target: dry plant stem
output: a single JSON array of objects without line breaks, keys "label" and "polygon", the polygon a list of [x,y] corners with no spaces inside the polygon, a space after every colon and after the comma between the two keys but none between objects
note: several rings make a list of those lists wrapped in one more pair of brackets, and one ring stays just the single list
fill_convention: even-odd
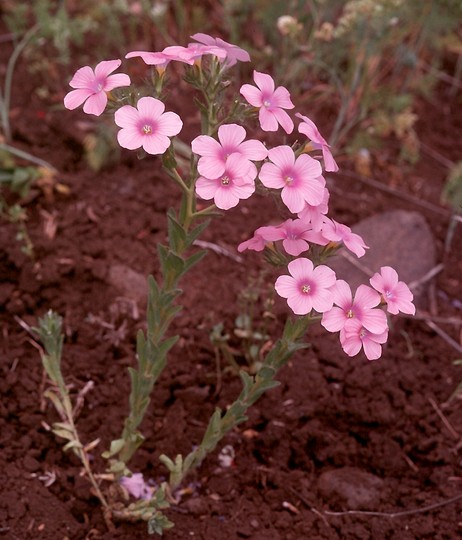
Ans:
[{"label": "dry plant stem", "polygon": [[358,515],[381,517],[394,518],[406,516],[415,514],[428,512],[433,510],[453,503],[458,501],[462,499],[462,493],[456,496],[447,500],[420,508],[416,509],[390,513],[370,511],[352,510],[342,512],[324,511],[324,515],[335,516]]},{"label": "dry plant stem", "polygon": [[343,170],[341,174],[344,176],[357,180],[363,183],[412,203],[413,204],[421,207],[448,218],[450,217],[449,211],[426,201],[421,200],[409,194],[401,192],[382,183],[376,180],[374,180],[353,172]]},{"label": "dry plant stem", "polygon": [[454,428],[447,418],[443,413],[440,408],[437,404],[432,398],[428,398],[428,400],[431,405],[443,423],[446,428],[454,439],[457,441],[461,440],[461,436],[459,434]]},{"label": "dry plant stem", "polygon": [[100,489],[91,469],[87,453],[84,448],[82,443],[80,441],[78,433],[74,423],[74,420],[72,414],[72,406],[67,391],[64,385],[64,389],[60,387],[59,388],[63,401],[67,421],[70,425],[72,429],[73,440],[77,443],[74,449],[75,452],[79,458],[91,483],[96,495],[105,509],[109,509],[109,506],[105,498]]},{"label": "dry plant stem", "polygon": [[76,454],[80,460],[98,498],[107,511],[109,506],[99,487],[99,486],[92,472],[85,447],[81,442],[75,425],[72,405],[68,390],[61,372],[61,360],[63,337],[61,333],[61,328],[62,320],[49,312],[44,318],[39,321],[39,327],[38,331],[45,346],[46,354],[42,352],[42,362],[46,372],[53,383],[59,395],[57,395],[55,389],[50,389],[46,394],[55,407],[60,416],[65,420],[64,424],[55,424],[54,431],[57,435],[62,437],[69,441],[63,449],[72,449]]},{"label": "dry plant stem", "polygon": [[452,338],[445,332],[440,328],[433,322],[430,320],[425,320],[426,324],[444,340],[460,354],[462,354],[462,346],[460,345]]}]

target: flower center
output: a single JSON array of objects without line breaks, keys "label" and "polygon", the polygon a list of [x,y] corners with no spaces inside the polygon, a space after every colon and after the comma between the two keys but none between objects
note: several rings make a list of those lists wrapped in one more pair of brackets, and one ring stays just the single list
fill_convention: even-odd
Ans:
[{"label": "flower center", "polygon": [[350,309],[346,314],[347,318],[351,318],[350,319],[354,317],[354,314],[352,310]]},{"label": "flower center", "polygon": [[368,333],[366,329],[364,327],[360,329],[359,335],[360,339],[362,339],[367,336]]},{"label": "flower center", "polygon": [[290,175],[285,175],[284,178],[285,183],[289,185],[294,181],[294,178]]},{"label": "flower center", "polygon": [[311,289],[310,285],[306,284],[305,284],[303,285],[302,285],[301,289],[302,293],[307,294],[311,291]]},{"label": "flower center", "polygon": [[223,185],[229,185],[230,180],[228,176],[223,176],[221,179],[222,186]]},{"label": "flower center", "polygon": [[148,134],[152,133],[152,126],[145,124],[142,128],[143,133],[147,135]]},{"label": "flower center", "polygon": [[267,99],[266,98],[263,102],[263,106],[267,108],[269,108],[271,106],[271,102]]},{"label": "flower center", "polygon": [[385,298],[390,299],[393,295],[391,291],[387,290],[385,290],[384,295]]}]

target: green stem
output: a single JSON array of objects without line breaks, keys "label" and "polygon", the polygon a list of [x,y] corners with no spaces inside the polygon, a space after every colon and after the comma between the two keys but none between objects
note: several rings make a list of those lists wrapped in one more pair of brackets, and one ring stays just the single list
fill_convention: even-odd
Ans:
[{"label": "green stem", "polygon": [[252,405],[268,390],[278,385],[275,377],[281,367],[287,363],[295,351],[307,347],[301,341],[309,325],[313,323],[313,317],[307,316],[294,321],[287,320],[283,335],[275,344],[267,355],[259,372],[253,377],[241,370],[241,376],[243,383],[243,389],[238,397],[227,410],[224,416],[218,408],[210,418],[209,423],[200,445],[183,460],[179,455],[174,462],[165,456],[160,457],[161,461],[170,469],[170,487],[172,491],[176,489],[190,471],[200,465],[207,454],[214,450],[222,438],[232,429],[247,419],[245,415],[248,408]]}]

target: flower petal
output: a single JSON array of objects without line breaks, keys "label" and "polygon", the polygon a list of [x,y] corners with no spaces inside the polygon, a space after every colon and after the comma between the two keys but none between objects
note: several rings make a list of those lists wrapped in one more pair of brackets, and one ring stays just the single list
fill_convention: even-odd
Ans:
[{"label": "flower petal", "polygon": [[131,128],[137,126],[140,119],[138,110],[136,108],[129,105],[125,105],[116,111],[114,115],[114,120],[117,126],[124,128]]},{"label": "flower petal", "polygon": [[84,112],[88,114],[92,114],[98,116],[102,114],[107,104],[107,97],[106,92],[102,91],[94,94],[89,97],[86,101],[83,108]]},{"label": "flower petal", "polygon": [[165,109],[163,102],[155,98],[149,97],[143,97],[138,100],[137,104],[137,108],[139,112],[139,116],[144,119],[149,120],[157,120],[161,115]]},{"label": "flower petal", "polygon": [[171,143],[170,138],[164,135],[158,133],[142,136],[143,146],[144,150],[148,153],[154,155],[159,155],[164,153],[169,147]]},{"label": "flower petal", "polygon": [[66,95],[64,99],[64,105],[68,110],[73,110],[81,105],[87,99],[92,95],[93,95],[93,91],[82,88],[73,90]]},{"label": "flower petal", "polygon": [[121,74],[115,74],[108,77],[104,85],[103,89],[107,92],[119,87],[130,86],[131,82],[129,76],[125,74],[119,73]]},{"label": "flower petal", "polygon": [[158,119],[156,125],[155,135],[166,136],[174,136],[178,134],[181,130],[183,126],[183,123],[179,115],[173,112],[164,112]]},{"label": "flower petal", "polygon": [[96,77],[92,69],[88,66],[85,66],[79,69],[78,69],[69,83],[70,86],[77,89],[81,88],[88,89],[92,88],[94,82]]},{"label": "flower petal", "polygon": [[240,94],[246,99],[248,103],[255,107],[261,107],[263,102],[262,98],[262,94],[260,90],[254,86],[249,84],[243,84],[240,89]]},{"label": "flower petal", "polygon": [[127,149],[132,150],[139,149],[142,145],[142,138],[143,138],[138,129],[131,126],[129,127],[123,128],[118,132],[117,137],[120,146]]},{"label": "flower petal", "polygon": [[117,59],[113,60],[104,61],[100,62],[95,68],[95,76],[98,78],[106,78],[111,73],[115,70],[121,65],[121,59]]},{"label": "flower petal", "polygon": [[256,84],[263,94],[269,96],[273,94],[275,86],[273,78],[268,74],[262,73],[254,70],[253,74],[254,80]]}]

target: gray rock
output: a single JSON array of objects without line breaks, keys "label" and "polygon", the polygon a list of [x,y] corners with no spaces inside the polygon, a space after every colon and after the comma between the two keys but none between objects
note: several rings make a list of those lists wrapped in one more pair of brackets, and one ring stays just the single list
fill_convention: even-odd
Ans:
[{"label": "gray rock", "polygon": [[146,276],[143,275],[124,265],[112,265],[109,270],[107,280],[109,283],[119,290],[121,294],[133,300],[142,305],[146,302],[148,292]]},{"label": "gray rock", "polygon": [[339,502],[346,505],[347,509],[366,510],[371,510],[377,507],[378,503],[380,502],[383,480],[372,474],[353,467],[345,467],[339,469],[328,471],[321,474],[318,481],[318,488],[323,497],[331,503]]},{"label": "gray rock", "polygon": [[[396,210],[375,215],[360,222],[352,227],[352,231],[360,235],[369,247],[364,256],[359,259],[345,249],[330,260],[328,264],[335,270],[338,279],[343,279],[349,283],[353,290],[362,283],[369,284],[370,273],[378,272],[382,266],[391,266],[397,271],[400,279],[408,284],[419,280],[436,265],[436,250],[434,237],[429,226],[424,218],[420,213],[401,210]],[[415,303],[420,307],[424,307],[426,300],[425,292],[428,287],[428,282],[419,288],[413,290]]]}]

